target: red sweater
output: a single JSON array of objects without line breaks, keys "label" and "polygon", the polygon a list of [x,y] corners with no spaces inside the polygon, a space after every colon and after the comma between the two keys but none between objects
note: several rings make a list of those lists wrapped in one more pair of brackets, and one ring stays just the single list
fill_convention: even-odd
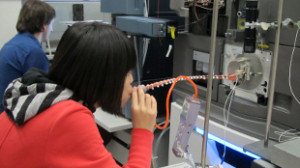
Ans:
[{"label": "red sweater", "polygon": [[[76,102],[71,100],[67,100],[56,104],[34,117],[22,126],[18,126],[13,123],[4,112],[0,115],[0,168],[13,167],[47,167],[52,168],[61,167],[80,168],[78,167],[91,168],[114,168],[119,167],[116,163],[111,154],[105,148],[92,114],[87,108]],[[149,168],[151,164],[151,156],[153,137],[153,133],[144,129],[133,129],[132,134],[131,146],[128,161],[123,167],[128,168]]]}]

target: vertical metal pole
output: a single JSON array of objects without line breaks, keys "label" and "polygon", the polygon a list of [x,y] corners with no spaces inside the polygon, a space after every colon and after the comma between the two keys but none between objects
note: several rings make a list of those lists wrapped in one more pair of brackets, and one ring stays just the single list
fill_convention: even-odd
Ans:
[{"label": "vertical metal pole", "polygon": [[218,16],[219,4],[220,0],[216,0],[214,1],[213,10],[212,29],[211,37],[210,52],[209,65],[208,80],[206,96],[206,105],[205,112],[204,129],[204,133],[202,145],[202,149],[201,158],[202,168],[205,168],[206,166],[206,153],[207,143],[208,133],[210,114],[211,99],[212,89],[212,84],[213,74],[214,62],[216,46],[216,38],[217,30]]},{"label": "vertical metal pole", "polygon": [[280,37],[281,25],[282,19],[283,1],[284,0],[279,0],[278,13],[277,21],[278,27],[277,27],[275,43],[274,51],[274,55],[272,61],[272,66],[270,80],[270,87],[269,91],[268,108],[267,115],[266,130],[264,144],[265,147],[269,146],[268,145],[269,134],[271,122],[272,114],[273,103],[274,95],[275,83],[277,66],[278,58],[279,47]]}]

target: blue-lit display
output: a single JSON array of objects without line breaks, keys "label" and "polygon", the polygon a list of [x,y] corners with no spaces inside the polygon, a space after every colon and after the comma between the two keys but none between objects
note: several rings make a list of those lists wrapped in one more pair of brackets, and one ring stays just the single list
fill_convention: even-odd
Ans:
[{"label": "blue-lit display", "polygon": [[[247,151],[244,151],[243,148],[233,144],[216,136],[212,134],[208,133],[208,139],[211,139],[232,149],[246,155],[256,159],[261,159],[261,157],[257,155]],[[198,127],[195,127],[194,129],[196,133],[199,133],[197,134],[203,135],[204,131]]]}]

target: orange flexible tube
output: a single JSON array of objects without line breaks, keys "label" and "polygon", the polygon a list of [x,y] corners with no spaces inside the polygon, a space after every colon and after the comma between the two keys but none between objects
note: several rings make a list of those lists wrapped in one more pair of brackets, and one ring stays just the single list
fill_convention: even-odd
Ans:
[{"label": "orange flexible tube", "polygon": [[179,79],[184,78],[192,84],[194,88],[195,92],[194,99],[197,99],[198,94],[198,90],[196,85],[191,79],[186,76],[181,75],[183,76],[178,76],[174,81],[172,85],[171,85],[167,95],[166,102],[166,117],[165,124],[163,126],[159,126],[156,122],[155,124],[156,128],[160,129],[161,130],[162,130],[168,126],[169,120],[169,112],[170,114],[169,105],[170,97],[173,89],[178,80],[181,80]]}]

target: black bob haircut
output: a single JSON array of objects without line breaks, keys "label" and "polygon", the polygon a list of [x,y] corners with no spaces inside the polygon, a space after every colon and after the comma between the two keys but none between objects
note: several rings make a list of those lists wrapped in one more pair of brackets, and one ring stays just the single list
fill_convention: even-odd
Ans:
[{"label": "black bob haircut", "polygon": [[82,100],[90,106],[94,106],[95,103],[98,103],[102,109],[111,113],[122,116],[121,107],[121,102],[125,78],[129,71],[136,67],[136,54],[132,43],[122,31],[111,25],[103,24],[96,22],[91,23],[77,23],[68,28],[62,37],[59,43],[51,66],[48,75],[50,79],[63,86],[72,90],[78,98]]},{"label": "black bob haircut", "polygon": [[54,8],[52,7],[48,4],[47,3],[40,0],[27,0],[22,7],[21,11],[20,11],[17,23],[16,28],[19,33],[28,32],[32,34],[39,32],[42,32],[42,29],[43,25],[49,25],[52,19],[54,19],[56,15]]}]

